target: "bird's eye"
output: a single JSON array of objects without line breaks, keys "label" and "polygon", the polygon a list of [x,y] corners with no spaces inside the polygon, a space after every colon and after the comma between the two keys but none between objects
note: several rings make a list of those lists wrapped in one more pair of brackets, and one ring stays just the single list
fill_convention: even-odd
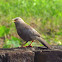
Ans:
[{"label": "bird's eye", "polygon": [[14,23],[15,22],[19,19],[14,19]]},{"label": "bird's eye", "polygon": [[15,19],[16,22],[18,19]]},{"label": "bird's eye", "polygon": [[17,19],[14,20],[17,21]]}]

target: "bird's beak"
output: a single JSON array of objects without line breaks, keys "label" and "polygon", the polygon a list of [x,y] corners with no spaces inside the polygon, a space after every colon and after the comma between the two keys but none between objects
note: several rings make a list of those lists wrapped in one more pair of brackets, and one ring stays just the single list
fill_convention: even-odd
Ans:
[{"label": "bird's beak", "polygon": [[11,19],[14,21],[11,22],[16,22],[15,19]]}]

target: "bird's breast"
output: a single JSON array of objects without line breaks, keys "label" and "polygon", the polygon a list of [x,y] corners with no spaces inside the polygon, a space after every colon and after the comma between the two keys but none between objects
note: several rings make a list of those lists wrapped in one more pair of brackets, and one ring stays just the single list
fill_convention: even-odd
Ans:
[{"label": "bird's breast", "polygon": [[31,41],[32,39],[30,35],[29,36],[30,32],[28,35],[28,32],[23,29],[18,29],[17,32],[20,37],[24,40],[27,41]]}]

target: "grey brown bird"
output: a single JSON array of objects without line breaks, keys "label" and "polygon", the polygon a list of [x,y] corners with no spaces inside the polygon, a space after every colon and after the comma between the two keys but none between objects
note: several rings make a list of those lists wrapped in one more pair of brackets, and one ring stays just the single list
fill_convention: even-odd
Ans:
[{"label": "grey brown bird", "polygon": [[15,24],[18,35],[25,41],[26,41],[27,44],[28,41],[32,41],[33,43],[34,40],[38,40],[40,42],[46,47],[50,49],[51,49],[51,47],[45,40],[41,38],[40,34],[33,28],[29,25],[24,22],[20,17],[17,17],[13,19]]}]

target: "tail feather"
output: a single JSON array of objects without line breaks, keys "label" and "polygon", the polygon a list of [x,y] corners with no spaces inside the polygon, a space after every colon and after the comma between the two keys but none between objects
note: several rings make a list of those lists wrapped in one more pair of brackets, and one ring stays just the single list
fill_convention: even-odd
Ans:
[{"label": "tail feather", "polygon": [[40,42],[46,47],[50,49],[51,49],[51,46],[44,40],[40,37],[36,37],[36,39]]}]

